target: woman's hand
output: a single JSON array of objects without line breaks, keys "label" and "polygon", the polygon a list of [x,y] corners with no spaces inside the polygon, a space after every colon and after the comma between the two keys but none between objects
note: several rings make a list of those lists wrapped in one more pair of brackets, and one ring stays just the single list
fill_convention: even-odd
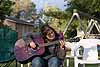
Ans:
[{"label": "woman's hand", "polygon": [[62,40],[60,40],[60,48],[64,48],[65,46],[65,42]]},{"label": "woman's hand", "polygon": [[36,46],[34,42],[32,42],[34,41],[30,42],[30,47],[34,49],[35,47],[36,49]]}]

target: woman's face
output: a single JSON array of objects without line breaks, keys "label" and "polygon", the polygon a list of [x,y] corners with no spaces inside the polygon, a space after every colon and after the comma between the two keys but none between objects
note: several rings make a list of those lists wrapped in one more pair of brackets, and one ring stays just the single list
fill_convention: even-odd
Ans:
[{"label": "woman's face", "polygon": [[47,39],[48,39],[52,41],[54,38],[55,40],[55,33],[52,29],[48,28],[45,30],[47,30],[46,35]]}]

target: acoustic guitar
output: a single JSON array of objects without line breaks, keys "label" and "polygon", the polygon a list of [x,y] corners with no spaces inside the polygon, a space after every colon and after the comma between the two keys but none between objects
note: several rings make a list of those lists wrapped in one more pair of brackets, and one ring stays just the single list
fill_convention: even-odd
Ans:
[{"label": "acoustic guitar", "polygon": [[[28,60],[34,56],[42,55],[45,51],[45,46],[48,46],[56,44],[56,46],[59,42],[60,41],[55,41],[48,43],[44,43],[44,41],[41,37],[41,39],[38,40],[37,38],[35,41],[35,43],[38,45],[36,49],[34,49],[30,47],[27,45],[26,44],[24,40],[22,39],[17,40],[15,44],[14,51],[15,56],[17,60],[17,61],[22,62],[28,61]],[[67,38],[67,41],[71,41],[71,42],[73,41],[71,40],[76,41],[78,40],[74,39],[68,40]]]}]

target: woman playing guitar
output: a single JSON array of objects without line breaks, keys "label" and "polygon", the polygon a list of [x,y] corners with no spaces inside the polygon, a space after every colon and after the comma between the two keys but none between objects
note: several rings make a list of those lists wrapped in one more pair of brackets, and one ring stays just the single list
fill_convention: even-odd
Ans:
[{"label": "woman playing guitar", "polygon": [[[41,32],[42,33],[33,33],[35,34],[31,33],[30,33],[24,36],[23,39],[28,46],[35,51],[36,50],[37,51],[36,54],[38,55],[36,55],[31,58],[32,60],[32,67],[60,67],[60,65],[61,65],[64,58],[66,53],[64,39],[63,41],[64,37],[56,32],[53,28],[48,25],[44,25],[43,27],[42,25]],[[53,44],[52,45],[48,45],[40,48],[41,49],[38,48],[40,43],[51,43]],[[59,54],[60,51],[64,51],[60,53],[64,53],[63,54]],[[51,42],[54,42],[55,41],[59,41],[54,43]],[[63,58],[62,58],[58,55],[61,55]],[[33,54],[35,53],[34,51]]]}]

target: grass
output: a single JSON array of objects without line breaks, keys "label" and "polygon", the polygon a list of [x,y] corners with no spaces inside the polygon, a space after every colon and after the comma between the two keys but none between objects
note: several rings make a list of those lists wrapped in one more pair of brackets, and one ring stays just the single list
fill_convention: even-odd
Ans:
[{"label": "grass", "polygon": [[[15,60],[8,66],[11,67],[16,67],[16,61]],[[5,67],[3,66],[8,67],[4,65],[8,64],[6,63],[0,63],[0,67]],[[21,65],[18,61],[17,63],[17,67],[21,67]],[[24,67],[27,67],[27,64],[24,64]],[[31,65],[31,67],[32,67],[32,66]]]}]

